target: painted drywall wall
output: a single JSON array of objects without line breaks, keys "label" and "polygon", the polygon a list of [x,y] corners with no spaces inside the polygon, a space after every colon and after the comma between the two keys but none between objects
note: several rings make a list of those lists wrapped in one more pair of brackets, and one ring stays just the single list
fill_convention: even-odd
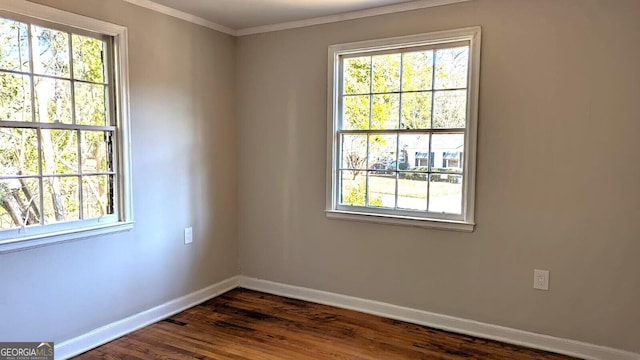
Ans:
[{"label": "painted drywall wall", "polygon": [[[131,105],[131,122],[135,227],[133,231],[19,252],[0,255],[0,340],[5,341],[62,341],[200,289],[237,274],[236,195],[236,132],[234,106],[235,38],[117,0],[43,0],[36,2],[126,26],[129,30]],[[183,245],[183,230],[187,225],[194,227],[194,244]]]},{"label": "painted drywall wall", "polygon": [[[640,2],[633,0],[477,0],[466,3],[337,23],[243,37],[238,40],[237,60],[239,183],[239,217],[240,266],[243,275],[344,294],[633,351],[640,352],[640,240],[640,168],[639,116]],[[475,26],[483,26],[476,213],[477,226],[473,234],[332,220],[324,217],[327,105],[327,47],[331,44]],[[551,270],[551,291],[545,292],[532,289],[534,268]]]}]

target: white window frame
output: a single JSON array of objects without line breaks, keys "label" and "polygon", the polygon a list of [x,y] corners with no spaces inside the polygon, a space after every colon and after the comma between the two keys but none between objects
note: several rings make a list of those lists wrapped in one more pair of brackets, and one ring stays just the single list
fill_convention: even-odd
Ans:
[{"label": "white window frame", "polygon": [[[480,64],[481,27],[466,28],[421,34],[333,45],[328,48],[328,107],[326,197],[326,214],[328,218],[411,226],[470,232],[474,230],[477,132]],[[433,47],[442,44],[462,42],[468,42],[470,46],[467,107],[467,125],[465,132],[464,170],[462,216],[434,216],[434,213],[416,211],[408,212],[399,210],[379,209],[339,205],[339,191],[338,166],[340,162],[339,145],[339,134],[341,118],[341,57],[357,54],[365,56],[369,53],[415,48]]]},{"label": "white window frame", "polygon": [[56,224],[0,231],[0,253],[10,252],[73,240],[129,230],[133,228],[133,205],[131,172],[131,154],[129,96],[128,35],[126,27],[79,15],[50,7],[21,0],[0,0],[0,11],[16,14],[20,16],[48,22],[104,35],[112,38],[113,54],[111,68],[115,79],[113,87],[115,103],[115,136],[116,150],[114,156],[116,179],[117,179],[114,194],[116,205],[114,216],[106,216],[96,220],[85,220],[65,222]]}]

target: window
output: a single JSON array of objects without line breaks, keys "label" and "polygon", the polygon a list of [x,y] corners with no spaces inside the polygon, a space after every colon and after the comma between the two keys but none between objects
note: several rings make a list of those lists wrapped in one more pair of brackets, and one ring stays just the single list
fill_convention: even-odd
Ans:
[{"label": "window", "polygon": [[330,162],[327,183],[327,213],[329,217],[469,231],[473,230],[474,220],[475,158],[480,48],[480,28],[465,29],[331,46],[329,50],[329,124],[328,149]]},{"label": "window", "polygon": [[123,28],[34,4],[24,4],[0,9],[0,251],[13,250],[76,237],[119,230],[131,225],[126,109],[126,63],[125,58],[126,32]]}]

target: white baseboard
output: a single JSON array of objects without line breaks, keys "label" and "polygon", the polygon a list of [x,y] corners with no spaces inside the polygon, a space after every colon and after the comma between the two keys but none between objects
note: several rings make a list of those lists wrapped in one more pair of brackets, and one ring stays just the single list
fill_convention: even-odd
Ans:
[{"label": "white baseboard", "polygon": [[215,284],[134,315],[101,327],[75,338],[56,344],[55,349],[56,359],[67,359],[82,353],[194,306],[240,286],[248,289],[362,312],[454,332],[568,355],[590,360],[640,360],[640,354],[568,339],[559,338],[455,317],[359,298],[242,276],[235,276]]},{"label": "white baseboard", "polygon": [[312,289],[241,276],[239,286],[244,288],[263,292],[362,312],[454,332],[503,342],[567,355],[590,360],[640,360],[640,354],[568,339],[559,338],[470,320],[374,301]]},{"label": "white baseboard", "polygon": [[181,297],[134,315],[101,327],[90,332],[55,345],[55,359],[68,359],[127,334],[178,313],[226,292],[235,288],[239,285],[240,276],[235,276],[215,284]]}]

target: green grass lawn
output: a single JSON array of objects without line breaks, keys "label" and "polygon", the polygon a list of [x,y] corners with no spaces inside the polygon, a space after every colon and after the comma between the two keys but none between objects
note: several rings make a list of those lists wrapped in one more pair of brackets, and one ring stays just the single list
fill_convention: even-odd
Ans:
[{"label": "green grass lawn", "polygon": [[342,202],[349,205],[358,206],[381,207],[409,209],[421,211],[425,211],[429,203],[429,211],[459,214],[461,210],[460,206],[462,198],[462,185],[445,182],[431,182],[429,189],[427,180],[403,179],[398,180],[398,194],[396,198],[396,181],[395,177],[375,176],[369,176],[369,195],[366,194],[366,174],[358,174],[355,180],[350,176],[343,177],[342,186]]},{"label": "green grass lawn", "polygon": [[[426,198],[427,194],[427,181],[419,180],[400,179],[398,185],[398,195],[403,197]],[[379,176],[370,176],[369,181],[369,188],[371,192],[376,194],[395,195],[396,186],[395,182],[395,178]],[[431,197],[454,195],[458,195],[461,191],[461,184],[453,184],[445,182],[432,182],[430,185]],[[346,179],[343,180],[345,188],[351,188],[357,185],[357,182],[365,181],[365,177],[358,177],[356,180]]]}]

